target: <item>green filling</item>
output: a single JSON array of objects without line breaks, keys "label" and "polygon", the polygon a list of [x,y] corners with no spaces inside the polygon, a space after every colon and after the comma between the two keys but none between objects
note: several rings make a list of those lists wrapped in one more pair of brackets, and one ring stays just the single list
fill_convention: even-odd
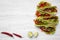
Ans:
[{"label": "green filling", "polygon": [[45,14],[46,13],[52,15],[56,14],[56,12],[49,12],[43,11],[44,9],[49,8],[55,8],[56,10],[56,6],[52,6],[54,7],[46,7],[42,9],[37,7],[37,9],[40,13],[41,14]]}]

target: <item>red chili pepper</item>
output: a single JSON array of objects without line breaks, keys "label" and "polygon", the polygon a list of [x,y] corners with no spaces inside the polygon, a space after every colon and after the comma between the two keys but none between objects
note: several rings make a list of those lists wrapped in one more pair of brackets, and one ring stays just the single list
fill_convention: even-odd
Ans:
[{"label": "red chili pepper", "polygon": [[22,36],[18,34],[14,33],[13,32],[14,35],[20,38],[22,38]]},{"label": "red chili pepper", "polygon": [[1,32],[1,34],[3,34],[7,35],[11,37],[13,37],[13,35],[7,32]]}]

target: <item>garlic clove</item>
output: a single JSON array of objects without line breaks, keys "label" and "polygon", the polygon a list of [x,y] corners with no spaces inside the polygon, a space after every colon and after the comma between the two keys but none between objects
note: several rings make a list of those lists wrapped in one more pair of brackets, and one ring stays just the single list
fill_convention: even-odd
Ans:
[{"label": "garlic clove", "polygon": [[31,38],[32,38],[33,34],[32,32],[28,32],[28,37]]},{"label": "garlic clove", "polygon": [[35,38],[38,37],[38,32],[35,32],[34,35]]}]

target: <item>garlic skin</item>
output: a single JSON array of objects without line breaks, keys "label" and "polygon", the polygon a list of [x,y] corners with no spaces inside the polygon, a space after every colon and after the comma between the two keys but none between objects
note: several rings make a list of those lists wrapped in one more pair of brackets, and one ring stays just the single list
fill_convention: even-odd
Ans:
[{"label": "garlic skin", "polygon": [[31,38],[33,37],[33,33],[32,32],[28,32],[28,37]]}]

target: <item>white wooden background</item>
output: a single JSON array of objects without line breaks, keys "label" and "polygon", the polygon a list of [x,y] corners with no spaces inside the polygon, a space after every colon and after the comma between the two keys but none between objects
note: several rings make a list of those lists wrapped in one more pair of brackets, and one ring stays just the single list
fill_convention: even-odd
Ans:
[{"label": "white wooden background", "polygon": [[[0,40],[60,40],[60,25],[58,24],[56,32],[54,35],[47,35],[43,32],[41,32],[41,30],[35,27],[34,24],[33,19],[35,19],[35,17],[36,5],[37,5],[39,1],[42,1],[40,0],[0,0]],[[20,39],[20,38],[14,36],[14,39],[9,37],[5,35],[2,35],[1,32],[4,31],[12,33],[17,33],[23,36],[25,38]],[[60,19],[60,5],[59,0],[52,0],[54,1],[50,0],[46,0],[52,4],[57,6],[58,7],[58,11],[57,15],[59,16],[59,21]],[[32,37],[34,38],[28,38],[27,34],[30,30],[31,31],[34,33],[34,32],[38,32],[39,34],[40,35],[36,38]]]}]

